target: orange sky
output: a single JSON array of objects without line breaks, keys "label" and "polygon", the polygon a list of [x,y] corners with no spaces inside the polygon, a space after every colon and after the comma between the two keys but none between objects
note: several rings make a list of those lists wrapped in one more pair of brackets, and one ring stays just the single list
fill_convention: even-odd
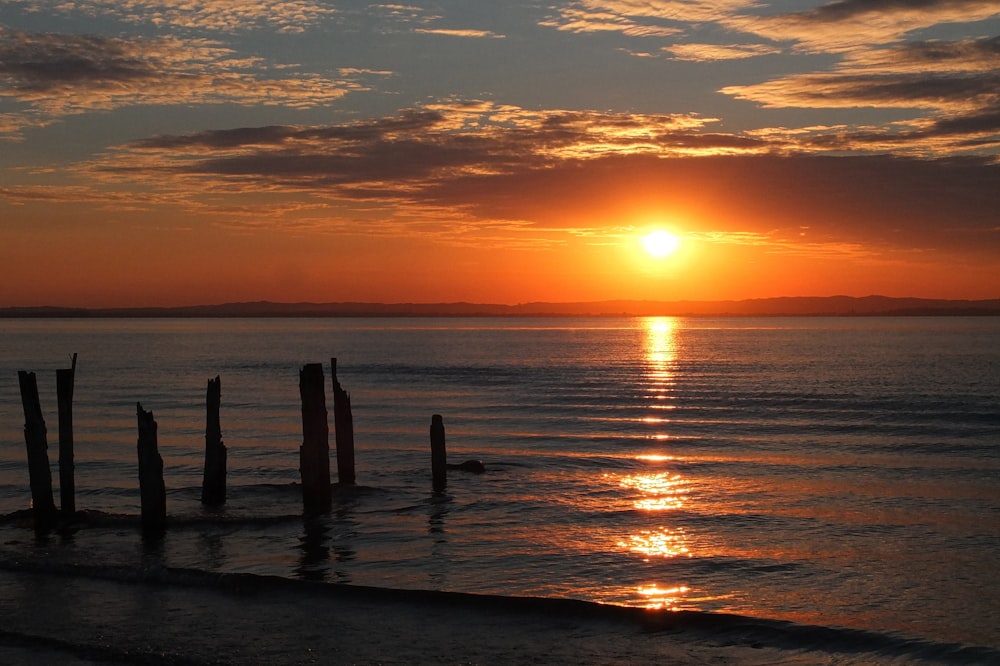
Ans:
[{"label": "orange sky", "polygon": [[[807,2],[791,13],[780,3],[593,0],[491,7],[456,3],[389,5],[312,2],[179,5],[162,0],[51,2],[0,5],[0,306],[163,306],[246,301],[523,302],[621,299],[715,300],[794,295],[882,295],[977,299],[1000,298],[1000,7],[981,1],[906,3]],[[654,228],[670,229],[681,240],[679,251],[657,260],[643,252],[640,238]]]}]

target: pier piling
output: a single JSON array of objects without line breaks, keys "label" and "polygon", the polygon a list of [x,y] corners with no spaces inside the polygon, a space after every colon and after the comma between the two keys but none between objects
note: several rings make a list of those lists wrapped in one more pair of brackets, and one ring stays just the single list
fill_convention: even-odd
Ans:
[{"label": "pier piling", "polygon": [[157,425],[152,412],[143,410],[141,403],[137,403],[138,438],[137,444],[141,506],[141,521],[144,534],[148,536],[159,536],[166,530],[166,508],[165,487],[163,477],[163,462],[157,448]]},{"label": "pier piling", "polygon": [[71,519],[75,514],[75,473],[74,450],[73,421],[73,400],[77,354],[73,352],[71,368],[65,369],[56,369],[58,419],[59,453],[60,505],[65,519]]},{"label": "pier piling", "polygon": [[302,485],[304,510],[308,514],[329,512],[331,505],[331,493],[329,455],[329,425],[325,399],[323,365],[318,363],[305,365],[300,371],[300,392],[302,407],[303,443],[300,449],[300,473]]},{"label": "pier piling", "polygon": [[432,473],[432,484],[434,492],[443,492],[447,484],[447,460],[445,440],[445,430],[442,416],[436,413],[432,418],[430,430]]},{"label": "pier piling", "polygon": [[39,401],[36,376],[34,372],[19,371],[18,375],[22,402],[25,419],[24,433],[29,467],[29,474],[32,502],[32,512],[36,530],[46,530],[53,526],[56,516],[56,510],[53,497],[51,472],[48,459],[47,432]]},{"label": "pier piling", "polygon": [[353,485],[355,481],[355,462],[353,420],[349,393],[341,387],[337,378],[337,358],[331,358],[336,453],[338,472],[338,482],[342,485]]},{"label": "pier piling", "polygon": [[220,505],[226,503],[226,496],[227,450],[223,443],[221,431],[220,411],[221,399],[221,383],[220,376],[208,380],[206,395],[206,413],[205,456],[201,502],[208,505]]}]

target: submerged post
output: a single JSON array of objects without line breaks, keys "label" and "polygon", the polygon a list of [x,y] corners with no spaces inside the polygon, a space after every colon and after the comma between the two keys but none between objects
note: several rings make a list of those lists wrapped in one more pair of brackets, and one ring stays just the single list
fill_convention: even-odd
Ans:
[{"label": "submerged post", "polygon": [[305,365],[300,372],[300,393],[302,405],[303,443],[300,449],[300,473],[302,485],[304,510],[308,513],[323,513],[329,511],[331,504],[331,493],[329,459],[329,427],[324,388],[323,365],[318,363]]},{"label": "submerged post", "polygon": [[75,372],[77,360],[77,354],[73,352],[71,369],[56,369],[58,418],[60,498],[61,509],[66,519],[70,519],[75,513],[75,473],[72,405],[74,392]]},{"label": "submerged post", "polygon": [[143,532],[147,535],[160,535],[166,528],[166,510],[165,487],[163,477],[163,463],[157,447],[157,424],[153,417],[153,413],[142,409],[141,403],[137,403],[138,440],[137,444],[141,507],[141,517]]},{"label": "submerged post", "polygon": [[227,451],[222,439],[220,415],[221,395],[221,383],[220,376],[208,380],[206,395],[206,414],[205,455],[201,501],[203,504],[216,505],[224,504],[226,500],[226,475]]},{"label": "submerged post", "polygon": [[447,482],[447,459],[445,441],[445,430],[442,415],[434,414],[430,429],[433,492],[441,492],[445,490]]},{"label": "submerged post", "polygon": [[25,419],[24,433],[29,467],[29,475],[32,500],[32,512],[36,530],[44,530],[49,528],[55,523],[56,511],[53,498],[51,472],[47,452],[47,435],[38,395],[36,376],[34,372],[19,371],[18,374],[22,403]]},{"label": "submerged post", "polygon": [[341,387],[337,378],[337,358],[331,358],[336,453],[338,472],[338,480],[341,485],[353,485],[355,481],[355,464],[353,420],[349,393]]}]

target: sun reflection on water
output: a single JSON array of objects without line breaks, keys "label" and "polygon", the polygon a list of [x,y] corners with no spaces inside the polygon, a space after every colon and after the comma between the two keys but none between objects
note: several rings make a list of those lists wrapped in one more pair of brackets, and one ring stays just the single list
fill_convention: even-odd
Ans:
[{"label": "sun reflection on water", "polygon": [[649,436],[655,440],[669,440],[669,435],[663,431],[663,427],[672,421],[663,412],[676,409],[676,405],[669,402],[672,396],[676,379],[674,369],[677,346],[675,331],[675,319],[667,317],[648,317],[643,322],[645,333],[645,369],[644,374],[646,395],[653,402],[647,408],[655,410],[654,414],[645,417],[640,420],[658,430]]},{"label": "sun reflection on water", "polygon": [[651,462],[663,462],[673,460],[676,458],[672,455],[660,454],[643,454],[641,455],[637,455],[635,459],[639,460]]},{"label": "sun reflection on water", "polygon": [[681,475],[669,472],[635,474],[624,476],[620,481],[621,487],[639,490],[644,495],[634,501],[633,505],[640,510],[653,511],[660,511],[683,508],[689,492],[688,483]]},{"label": "sun reflection on water", "polygon": [[652,609],[657,609],[678,610],[681,601],[690,589],[684,586],[678,586],[671,588],[661,588],[654,584],[645,586],[641,586],[636,591],[644,597],[644,607]]},{"label": "sun reflection on water", "polygon": [[651,367],[651,375],[667,378],[672,374],[669,366],[673,362],[676,352],[675,323],[672,317],[650,317],[643,320],[646,331],[646,357]]},{"label": "sun reflection on water", "polygon": [[643,530],[638,534],[631,535],[628,541],[621,541],[618,545],[635,553],[645,555],[647,561],[654,557],[671,558],[683,556],[690,556],[689,550],[686,544],[686,536],[682,529],[671,530],[670,528],[662,527],[657,530]]}]

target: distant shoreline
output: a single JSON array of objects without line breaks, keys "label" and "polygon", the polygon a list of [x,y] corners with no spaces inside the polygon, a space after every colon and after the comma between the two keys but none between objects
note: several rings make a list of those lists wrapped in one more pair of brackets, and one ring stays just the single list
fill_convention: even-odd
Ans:
[{"label": "distant shoreline", "polygon": [[864,297],[832,296],[828,297],[788,297],[726,301],[649,301],[627,300],[562,303],[537,302],[512,305],[459,302],[449,303],[375,303],[371,302],[283,303],[265,301],[170,307],[80,308],[52,306],[0,308],[0,318],[251,318],[358,317],[566,317],[580,316],[603,317],[655,316],[728,317],[765,316],[1000,316],[1000,299],[980,300],[952,300],[870,296]]}]

